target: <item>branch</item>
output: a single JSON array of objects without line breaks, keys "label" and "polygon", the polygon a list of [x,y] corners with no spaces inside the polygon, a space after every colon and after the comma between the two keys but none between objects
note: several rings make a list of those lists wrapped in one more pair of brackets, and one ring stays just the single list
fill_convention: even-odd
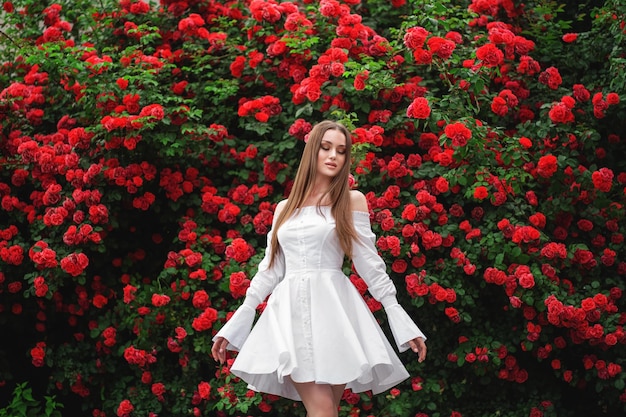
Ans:
[{"label": "branch", "polygon": [[8,39],[12,44],[18,47],[20,46],[14,39],[2,30],[0,30],[0,35],[1,35]]}]

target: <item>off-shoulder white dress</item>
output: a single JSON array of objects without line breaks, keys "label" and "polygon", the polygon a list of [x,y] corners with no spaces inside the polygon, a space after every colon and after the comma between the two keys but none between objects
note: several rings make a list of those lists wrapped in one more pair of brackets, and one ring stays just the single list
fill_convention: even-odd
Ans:
[{"label": "off-shoulder white dress", "polygon": [[[301,400],[291,381],[344,384],[354,392],[371,391],[376,394],[391,388],[409,376],[362,297],[342,270],[345,255],[340,246],[330,206],[305,206],[297,211],[277,232],[281,251],[272,268],[268,269],[272,230],[268,235],[266,254],[250,284],[243,304],[213,338],[224,337],[230,342],[229,349],[239,351],[230,371],[247,382],[251,389],[295,400]],[[371,229],[369,216],[367,212],[353,211],[353,220],[360,242],[354,242],[352,260],[356,270],[368,285],[369,293],[384,305],[393,336],[400,352],[409,349],[408,341],[424,335],[396,299],[396,288],[386,272],[386,266],[375,246],[375,236]],[[254,327],[255,308],[271,293],[265,308]]]}]

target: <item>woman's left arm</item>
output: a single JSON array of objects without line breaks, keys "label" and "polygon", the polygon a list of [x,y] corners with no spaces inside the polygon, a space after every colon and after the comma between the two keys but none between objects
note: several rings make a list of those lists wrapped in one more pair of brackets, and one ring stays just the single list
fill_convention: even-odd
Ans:
[{"label": "woman's left arm", "polygon": [[355,230],[359,239],[353,245],[352,261],[358,274],[365,282],[371,295],[382,304],[388,317],[390,327],[398,348],[401,352],[410,349],[417,353],[420,362],[425,359],[426,351],[425,341],[426,337],[405,310],[398,302],[396,297],[397,291],[393,282],[386,271],[386,264],[379,254],[375,244],[376,237],[371,228],[369,217],[369,210],[366,199],[362,193],[357,191],[351,191],[353,216]]}]

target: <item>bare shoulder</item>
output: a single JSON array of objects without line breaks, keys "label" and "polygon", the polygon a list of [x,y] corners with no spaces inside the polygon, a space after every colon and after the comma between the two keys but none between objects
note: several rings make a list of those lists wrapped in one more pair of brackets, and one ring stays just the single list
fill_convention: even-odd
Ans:
[{"label": "bare shoulder", "polygon": [[284,199],[277,203],[274,213],[274,217],[277,218],[280,213],[284,208],[287,202],[287,199]]},{"label": "bare shoulder", "polygon": [[351,208],[352,211],[356,211],[369,212],[369,208],[366,197],[361,191],[357,190],[350,190]]}]

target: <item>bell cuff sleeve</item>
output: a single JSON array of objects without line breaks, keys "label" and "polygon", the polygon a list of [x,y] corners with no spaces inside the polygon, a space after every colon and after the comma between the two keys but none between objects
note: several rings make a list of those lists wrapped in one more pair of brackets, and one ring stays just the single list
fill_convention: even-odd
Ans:
[{"label": "bell cuff sleeve", "polygon": [[214,343],[220,336],[229,341],[227,348],[229,350],[239,351],[247,338],[251,330],[256,314],[256,310],[248,305],[242,304],[235,312],[222,328],[218,332],[213,338]]},{"label": "bell cuff sleeve", "polygon": [[263,260],[259,264],[257,272],[251,280],[250,285],[246,292],[246,296],[243,303],[212,339],[214,341],[219,337],[223,337],[229,342],[228,349],[231,350],[239,351],[248,336],[250,332],[256,316],[256,308],[269,295],[284,276],[285,270],[284,254],[279,250],[273,265],[270,268],[272,230],[267,234],[267,244]]},{"label": "bell cuff sleeve", "polygon": [[387,315],[390,329],[400,352],[408,350],[410,346],[408,342],[418,337],[427,338],[400,304],[398,304],[396,296],[397,292],[394,284],[386,271],[386,264],[379,254],[375,244],[376,237],[371,228],[369,213],[358,211],[353,211],[353,217],[355,230],[359,239],[353,243],[352,261],[356,271],[368,286],[368,290],[372,296],[382,304]]},{"label": "bell cuff sleeve", "polygon": [[426,337],[414,322],[402,306],[396,303],[396,304],[385,308],[392,334],[400,352],[403,352],[409,349],[410,347],[408,342],[418,337],[422,337],[426,341]]}]

